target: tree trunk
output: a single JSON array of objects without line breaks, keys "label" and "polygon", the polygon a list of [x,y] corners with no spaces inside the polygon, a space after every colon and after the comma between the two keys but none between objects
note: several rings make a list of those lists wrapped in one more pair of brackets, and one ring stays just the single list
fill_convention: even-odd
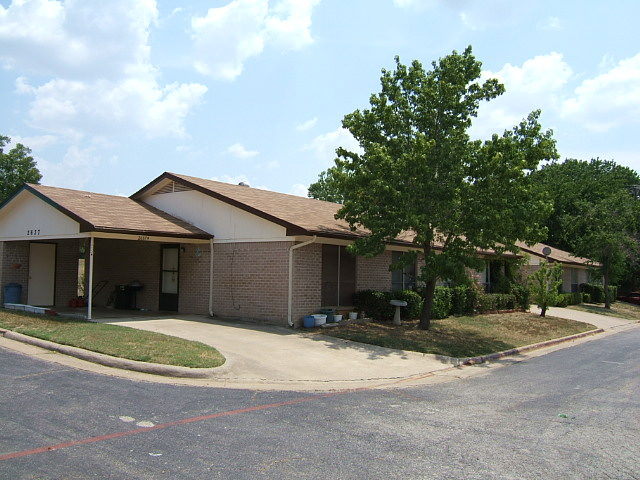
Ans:
[{"label": "tree trunk", "polygon": [[424,297],[424,301],[422,313],[419,325],[421,329],[425,330],[429,330],[430,326],[433,303],[435,291],[436,284],[436,280],[434,279],[426,283]]},{"label": "tree trunk", "polygon": [[542,306],[541,309],[540,317],[541,315],[541,317],[545,317],[546,315],[546,311],[547,307],[546,306]]}]

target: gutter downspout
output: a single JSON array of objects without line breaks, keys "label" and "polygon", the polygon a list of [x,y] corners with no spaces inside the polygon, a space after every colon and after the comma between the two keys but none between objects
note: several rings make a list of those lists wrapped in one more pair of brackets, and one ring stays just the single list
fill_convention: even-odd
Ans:
[{"label": "gutter downspout", "polygon": [[214,245],[214,241],[212,237],[210,240],[210,274],[209,283],[210,287],[209,296],[209,316],[212,317],[214,316],[213,309],[213,293],[214,271],[214,257],[213,253]]},{"label": "gutter downspout", "polygon": [[292,318],[293,300],[293,251],[299,248],[309,245],[313,243],[317,240],[317,236],[315,234],[312,239],[308,241],[301,243],[292,245],[289,250],[289,261],[288,284],[288,325],[291,327],[295,326]]}]

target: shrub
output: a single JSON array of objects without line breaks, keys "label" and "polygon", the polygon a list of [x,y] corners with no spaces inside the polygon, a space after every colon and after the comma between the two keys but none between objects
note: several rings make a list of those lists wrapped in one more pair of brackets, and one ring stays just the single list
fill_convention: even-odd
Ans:
[{"label": "shrub", "polygon": [[394,308],[390,305],[391,295],[389,292],[385,292],[374,290],[363,290],[353,294],[353,302],[355,307],[360,311],[364,311],[367,316],[380,320],[387,320],[393,318]]},{"label": "shrub", "polygon": [[583,302],[583,294],[579,292],[575,292],[571,293],[566,293],[560,294],[558,301],[555,306],[562,307],[566,307],[570,305],[577,305]]},{"label": "shrub", "polygon": [[448,287],[436,287],[434,297],[431,315],[432,319],[442,319],[446,318],[450,315],[452,306],[452,289]]},{"label": "shrub", "polygon": [[423,297],[417,292],[413,290],[397,290],[391,293],[391,299],[406,301],[407,303],[407,307],[403,307],[402,312],[402,317],[413,319],[421,317],[424,302]]},{"label": "shrub", "polygon": [[467,300],[472,294],[469,293],[470,287],[464,287],[460,286],[451,288],[451,315],[464,315],[469,313],[473,313],[473,303],[470,309]]},{"label": "shrub", "polygon": [[497,299],[495,294],[480,293],[477,298],[477,311],[480,313],[493,311],[497,310]]},{"label": "shrub", "polygon": [[604,290],[603,286],[599,285],[589,284],[581,284],[580,287],[583,292],[590,295],[591,303],[604,303]]},{"label": "shrub", "polygon": [[[581,284],[580,287],[581,291],[585,293],[590,295],[590,303],[605,303],[604,286],[595,284]],[[615,302],[617,295],[617,286],[609,286],[609,298],[612,303]]]},{"label": "shrub", "polygon": [[582,293],[583,301],[585,303],[591,303],[591,296],[590,294],[585,292],[586,293]]},{"label": "shrub", "polygon": [[403,307],[402,312],[403,318],[419,318],[421,314],[423,306],[423,300],[420,294],[412,290],[399,290],[392,292],[385,292],[374,290],[363,290],[353,294],[353,302],[355,307],[360,311],[364,311],[366,315],[377,320],[391,320],[395,312],[395,307],[390,304],[391,299],[407,301],[407,307]]},{"label": "shrub", "polygon": [[513,294],[499,294],[498,301],[498,310],[512,310],[516,309],[517,302],[516,301],[516,296]]},{"label": "shrub", "polygon": [[515,308],[520,309],[524,311],[528,311],[531,305],[530,298],[530,290],[526,285],[522,284],[514,284],[512,287],[512,293],[515,299]]}]

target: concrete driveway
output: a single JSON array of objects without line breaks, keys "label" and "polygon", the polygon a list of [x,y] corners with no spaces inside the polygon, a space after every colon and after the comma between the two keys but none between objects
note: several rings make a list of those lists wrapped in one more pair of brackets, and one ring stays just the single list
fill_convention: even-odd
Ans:
[{"label": "concrete driveway", "polygon": [[[20,336],[9,331],[0,337],[0,345],[28,354],[76,368],[95,371],[103,374],[129,377],[135,380],[219,387],[271,390],[339,390],[382,387],[386,388],[438,382],[474,375],[502,365],[520,361],[593,338],[569,338],[561,344],[540,348],[468,368],[456,367],[457,360],[433,355],[389,349],[351,342],[301,330],[293,330],[283,327],[216,320],[203,316],[158,316],[142,315],[126,316],[110,313],[96,321],[162,333],[208,344],[218,349],[228,359],[222,367],[198,371],[195,379],[191,368],[159,366],[153,364],[131,365],[132,362],[111,357],[106,362],[96,358],[100,354],[58,345],[28,337],[9,339],[10,333],[13,337]],[[549,310],[549,315],[588,322],[609,334],[621,329],[638,326],[638,322],[555,307]],[[189,371],[190,378],[175,378],[159,376],[175,374],[160,371],[178,368]]]},{"label": "concrete driveway", "polygon": [[450,369],[453,365],[445,359],[439,359],[431,355],[389,349],[356,343],[283,327],[221,321],[198,316],[180,316],[175,318],[150,318],[111,320],[107,323],[167,334],[208,344],[219,350],[227,359],[226,364],[214,370],[213,381],[219,385],[240,387],[259,386],[277,389],[282,388],[332,390],[388,385],[426,376],[432,376],[434,372]]},{"label": "concrete driveway", "polygon": [[[419,382],[437,374],[456,375],[455,360],[428,354],[395,350],[351,342],[301,330],[293,330],[283,327],[237,322],[215,320],[201,316],[180,316],[173,318],[148,318],[110,319],[109,323],[162,333],[205,343],[218,349],[227,359],[225,365],[214,370],[213,380],[217,385],[282,389],[314,389],[327,390],[396,385]],[[633,325],[638,322],[556,307],[549,310],[548,315],[588,322],[606,331],[611,331]]]}]

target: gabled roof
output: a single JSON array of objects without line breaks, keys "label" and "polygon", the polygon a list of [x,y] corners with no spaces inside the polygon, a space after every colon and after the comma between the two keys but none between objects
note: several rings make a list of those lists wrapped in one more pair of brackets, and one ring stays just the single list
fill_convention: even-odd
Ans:
[{"label": "gabled roof", "polygon": [[[129,197],[134,200],[141,200],[144,196],[169,189],[174,181],[176,190],[192,189],[206,195],[217,199],[286,228],[288,235],[317,235],[321,237],[352,239],[368,235],[368,231],[360,227],[353,232],[345,220],[336,220],[335,216],[341,205],[329,202],[238,185],[231,184],[173,173],[166,172]],[[590,263],[589,259],[573,256],[569,253],[552,247],[552,252],[548,258],[565,264],[586,265]],[[523,251],[544,258],[542,251],[547,245],[539,243],[529,247],[523,242],[518,242],[517,246]],[[413,245],[413,232],[404,232],[393,242],[402,245]],[[482,254],[493,255],[493,251],[481,251]]]},{"label": "gabled roof", "polygon": [[79,223],[81,232],[97,232],[202,239],[211,239],[212,235],[190,224],[156,208],[130,198],[33,184],[26,184],[14,197],[24,190],[30,192],[53,207]]},{"label": "gabled roof", "polygon": [[[529,246],[522,242],[518,242],[517,245],[522,251],[539,257],[545,257],[554,262],[558,262],[566,264],[582,266],[597,265],[589,259],[582,257],[577,257],[572,255],[568,252],[540,243],[530,246]],[[543,253],[544,248],[549,248],[552,252],[547,256]]]},{"label": "gabled roof", "polygon": [[194,190],[227,203],[247,212],[287,228],[287,235],[293,236],[300,235],[317,235],[322,237],[343,238],[351,238],[367,235],[367,231],[363,229],[352,231],[346,221],[336,219],[335,215],[341,206],[337,204],[293,195],[279,193],[245,186],[231,184],[171,173],[165,172],[142,189],[132,195],[131,199],[140,200],[147,194],[160,190],[172,182]]}]

